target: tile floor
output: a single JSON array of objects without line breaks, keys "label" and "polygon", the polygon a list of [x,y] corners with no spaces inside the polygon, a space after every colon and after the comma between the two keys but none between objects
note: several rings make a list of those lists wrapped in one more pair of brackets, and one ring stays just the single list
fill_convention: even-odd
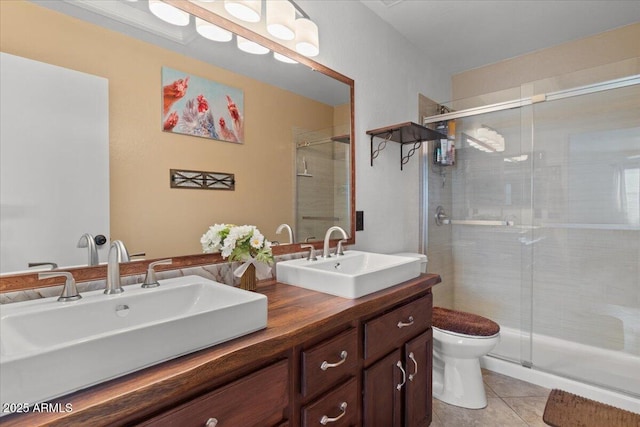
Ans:
[{"label": "tile floor", "polygon": [[483,370],[483,377],[487,396],[488,404],[486,408],[478,410],[465,409],[449,405],[434,399],[433,404],[433,419],[431,427],[508,427],[546,426],[542,419],[543,413],[547,398],[551,390],[529,383],[487,370]]}]

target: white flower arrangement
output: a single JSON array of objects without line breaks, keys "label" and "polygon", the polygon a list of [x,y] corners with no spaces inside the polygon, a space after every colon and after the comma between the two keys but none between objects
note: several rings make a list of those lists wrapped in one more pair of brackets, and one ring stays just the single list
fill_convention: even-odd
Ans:
[{"label": "white flower arrangement", "polygon": [[273,258],[271,244],[255,226],[251,225],[246,225],[238,226],[231,224],[213,224],[201,238],[202,249],[204,253],[212,253],[220,251],[222,257],[231,261],[242,261],[245,263],[233,273],[239,278],[249,266],[251,264],[255,265],[258,278],[264,278],[270,273],[270,269],[266,264],[272,264]]}]

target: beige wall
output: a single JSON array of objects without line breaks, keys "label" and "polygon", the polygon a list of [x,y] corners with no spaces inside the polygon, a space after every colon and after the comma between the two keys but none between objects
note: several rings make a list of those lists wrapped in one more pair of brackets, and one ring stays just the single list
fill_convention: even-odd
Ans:
[{"label": "beige wall", "polygon": [[[218,222],[248,223],[256,225],[271,239],[278,224],[294,221],[294,169],[293,128],[320,129],[334,126],[334,108],[208,64],[63,15],[23,1],[1,1],[0,51],[104,77],[109,80],[110,114],[111,239],[123,239],[131,252],[145,252],[148,258],[197,253],[201,251],[199,238],[209,225]],[[161,128],[161,69],[162,65],[242,89],[244,93],[245,144],[236,144],[163,132]],[[235,173],[236,191],[169,189],[169,168]]]},{"label": "beige wall", "polygon": [[[570,42],[457,74],[452,77],[452,100],[459,100],[513,88],[525,83],[616,63],[630,59],[640,57],[640,23],[636,23],[590,37]],[[593,77],[598,81],[615,78],[629,74],[629,70],[633,71],[634,65],[628,62],[619,67],[604,67],[599,69],[607,74]],[[589,84],[589,76],[585,76],[585,81],[578,84]]]}]

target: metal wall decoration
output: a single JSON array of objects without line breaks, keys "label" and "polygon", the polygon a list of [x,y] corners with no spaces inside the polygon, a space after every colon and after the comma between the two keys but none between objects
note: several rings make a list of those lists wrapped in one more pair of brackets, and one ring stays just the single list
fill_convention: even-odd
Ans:
[{"label": "metal wall decoration", "polygon": [[209,189],[210,190],[235,190],[235,178],[234,174],[217,172],[193,171],[187,170],[170,169],[170,184],[171,188]]}]

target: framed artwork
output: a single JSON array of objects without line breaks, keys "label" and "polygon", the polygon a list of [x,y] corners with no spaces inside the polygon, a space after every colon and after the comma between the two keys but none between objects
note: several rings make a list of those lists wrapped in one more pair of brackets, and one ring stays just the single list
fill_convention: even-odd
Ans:
[{"label": "framed artwork", "polygon": [[244,130],[243,113],[244,107],[242,90],[222,84],[200,77],[166,67],[162,67],[162,96],[163,100],[162,115],[162,125],[164,131],[236,143],[244,143]]}]

